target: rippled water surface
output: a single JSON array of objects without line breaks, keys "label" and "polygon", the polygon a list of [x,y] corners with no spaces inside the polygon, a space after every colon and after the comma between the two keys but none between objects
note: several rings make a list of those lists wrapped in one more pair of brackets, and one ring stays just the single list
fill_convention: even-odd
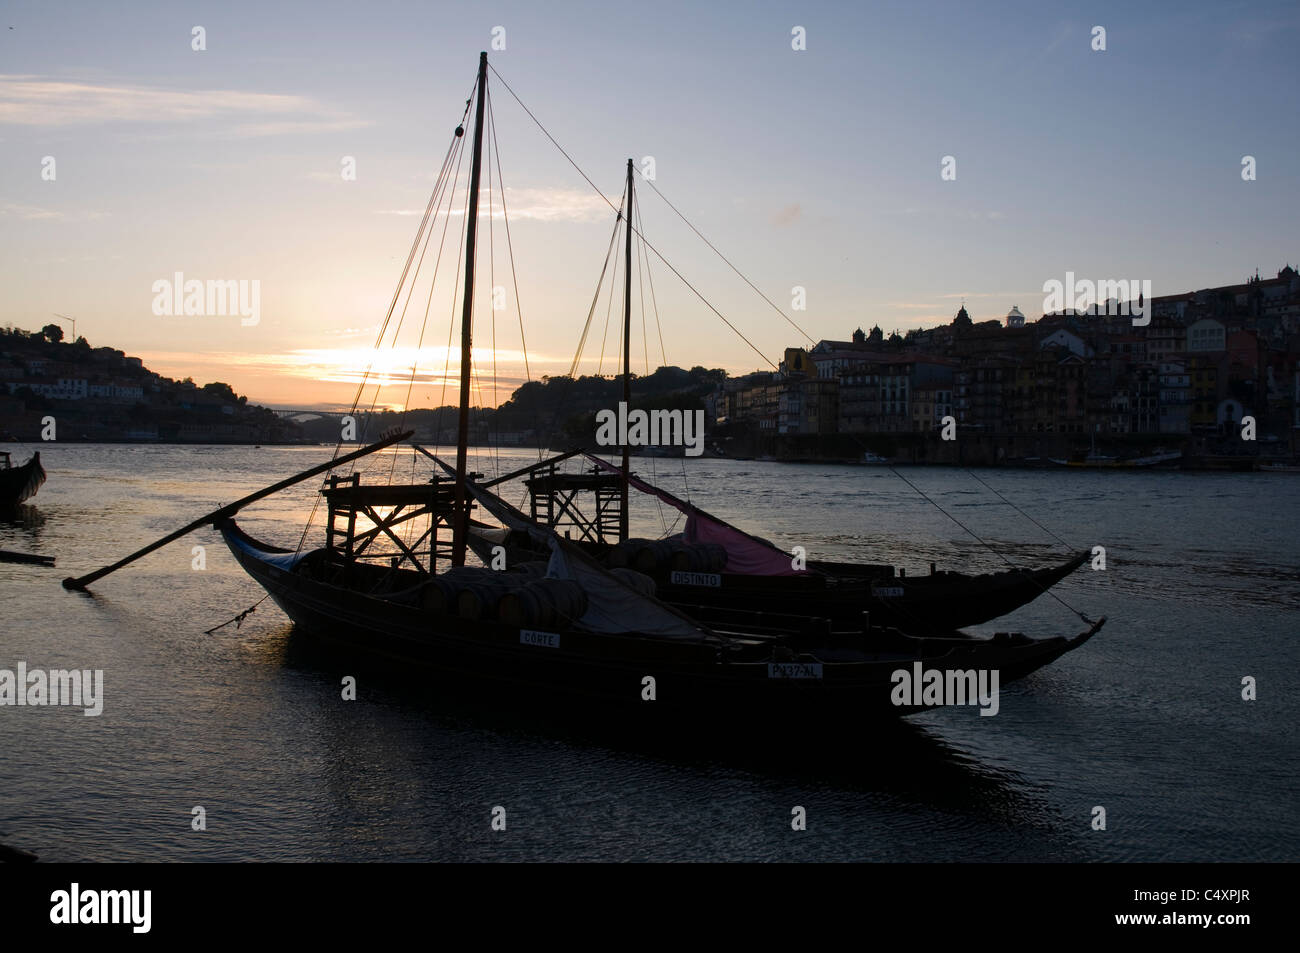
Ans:
[{"label": "rippled water surface", "polygon": [[[64,592],[58,580],[101,566],[216,507],[329,457],[326,448],[56,446],[41,447],[50,480],[17,522],[0,523],[0,548],[56,555],[58,569],[0,563],[0,667],[104,669],[105,713],[91,719],[72,709],[0,707],[0,840],[52,860],[476,860],[484,859],[1173,860],[1300,860],[1300,814],[1292,785],[1297,756],[1297,610],[1300,606],[1300,478],[1290,475],[901,469],[902,474],[969,529],[969,533],[887,469],[729,461],[638,461],[637,472],[786,548],[805,545],[810,556],[984,571],[1006,567],[972,532],[1017,564],[1052,561],[1069,548],[991,492],[995,490],[1072,547],[1106,546],[1106,572],[1080,571],[1054,589],[1067,604],[1110,622],[1091,643],[1005,691],[997,717],[979,717],[974,708],[934,711],[896,726],[865,721],[844,740],[770,743],[736,724],[698,744],[626,738],[602,725],[578,726],[443,698],[418,686],[365,677],[356,703],[340,700],[340,668],[306,653],[284,617],[267,601],[242,624],[203,634],[262,596],[207,528],[97,583],[92,597]],[[249,509],[240,520],[255,535],[293,547],[313,503],[307,484]],[[1084,626],[1064,605],[1047,597],[980,631],[1015,629],[1032,635],[1073,634]],[[676,514],[640,502],[634,532],[660,534]],[[476,461],[490,475],[527,461],[518,452]],[[370,464],[409,475],[413,461],[406,453]],[[507,831],[490,831],[494,805],[507,808]],[[808,810],[808,830],[790,830],[794,805]],[[1258,679],[1258,701],[1240,699],[1245,675]],[[191,831],[191,808],[206,808],[208,830]],[[1090,829],[1094,805],[1106,808],[1107,830]],[[206,546],[206,571],[191,569],[195,545]]]}]

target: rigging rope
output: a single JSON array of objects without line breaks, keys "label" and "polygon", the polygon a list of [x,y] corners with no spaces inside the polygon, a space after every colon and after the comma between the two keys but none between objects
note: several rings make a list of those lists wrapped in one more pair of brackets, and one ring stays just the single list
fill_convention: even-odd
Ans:
[{"label": "rigging rope", "polygon": [[[619,268],[621,257],[616,255],[614,259],[614,268],[611,278],[604,329],[602,335],[602,342],[600,358],[598,362],[597,375],[603,375],[603,361],[607,343],[609,323],[612,312],[612,305],[614,290],[618,282]],[[620,208],[617,228],[625,227],[621,208]]]},{"label": "rigging rope", "polygon": [[[646,256],[646,276],[650,291],[652,307],[656,321],[659,340],[661,347],[662,366],[668,366],[662,328],[655,295],[651,263],[648,256]],[[635,210],[635,214],[639,227],[643,229],[643,220],[641,214],[641,205],[638,204]]]},{"label": "rigging rope", "polygon": [[[462,151],[457,147],[461,141],[461,136],[453,136],[445,155],[433,190],[402,270],[398,285],[395,289],[384,319],[381,324],[370,360],[358,384],[349,413],[354,416],[364,393],[365,386],[374,364],[375,356],[383,340],[407,276],[443,183],[454,156]],[[312,507],[294,552],[301,552],[319,509],[321,498],[319,492],[314,499]],[[336,442],[333,457],[338,458],[343,442],[340,433],[340,439]],[[467,102],[464,116],[468,114],[469,106],[473,93],[473,89]],[[322,481],[322,488],[328,484],[328,478]],[[464,115],[461,121],[463,127]]]},{"label": "rigging rope", "polygon": [[603,287],[604,280],[619,232],[619,225],[621,221],[621,208],[612,231],[606,257],[598,281],[575,355],[567,376],[576,379],[578,365],[587,340],[590,327],[598,302],[599,296]]},{"label": "rigging rope", "polygon": [[1042,592],[1051,596],[1085,622],[1091,625],[1094,621],[1067,602],[1049,588],[1043,586],[1026,570],[1018,566],[944,508],[890,465],[889,470],[966,532],[1009,565],[1014,570],[1020,573],[1037,586]]},{"label": "rigging rope", "polygon": [[[636,231],[635,227],[627,223],[644,243],[647,250],[653,253],[675,276],[766,363],[775,370],[779,367],[760,350],[697,289],[677,270],[657,248]],[[614,210],[614,205],[555,139],[504,80],[490,63],[488,67],[529,117],[598,195]]]},{"label": "rigging rope", "polygon": [[1035,519],[1004,496],[967,468],[966,473],[971,476],[996,495],[1001,500],[1014,509],[1028,520],[1066,546],[1074,549],[1075,547],[1067,541]]},{"label": "rigging rope", "polygon": [[651,188],[712,251],[756,293],[779,314],[782,318],[811,343],[816,343],[813,338],[766,295],[705,237],[685,215],[671,202],[663,194],[652,179],[645,179]]}]

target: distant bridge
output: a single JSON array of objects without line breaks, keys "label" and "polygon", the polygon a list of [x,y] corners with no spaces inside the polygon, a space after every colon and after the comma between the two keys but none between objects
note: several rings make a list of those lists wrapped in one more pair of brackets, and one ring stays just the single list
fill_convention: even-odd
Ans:
[{"label": "distant bridge", "polygon": [[312,409],[268,408],[278,416],[288,418],[302,416],[309,416],[331,418],[340,418],[351,415],[358,417],[365,417],[369,411],[335,411]]}]

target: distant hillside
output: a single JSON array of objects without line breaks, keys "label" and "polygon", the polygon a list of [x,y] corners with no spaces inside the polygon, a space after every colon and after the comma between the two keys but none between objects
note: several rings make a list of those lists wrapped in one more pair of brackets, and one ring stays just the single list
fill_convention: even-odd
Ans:
[{"label": "distant hillside", "polygon": [[[591,444],[596,431],[595,414],[601,409],[614,409],[622,398],[622,379],[586,376],[577,378],[547,377],[521,385],[499,408],[473,408],[470,415],[471,443],[478,445],[521,446]],[[678,367],[661,367],[649,376],[632,376],[632,408],[654,409],[659,408],[704,409],[704,397],[726,381],[726,371],[696,366],[688,371]],[[394,426],[402,425],[416,431],[416,440],[445,444],[455,443],[459,409],[449,405],[438,408],[358,415],[358,439],[369,439]],[[303,432],[311,439],[329,443],[338,439],[339,425],[337,416],[302,421]]]},{"label": "distant hillside", "polygon": [[307,440],[298,426],[264,407],[252,405],[223,381],[198,385],[191,379],[177,381],[157,374],[144,367],[142,360],[109,347],[93,348],[83,336],[71,344],[64,341],[61,327],[52,324],[35,333],[10,327],[0,329],[0,438],[40,441],[45,418],[53,417],[59,441],[219,443],[293,443]]}]

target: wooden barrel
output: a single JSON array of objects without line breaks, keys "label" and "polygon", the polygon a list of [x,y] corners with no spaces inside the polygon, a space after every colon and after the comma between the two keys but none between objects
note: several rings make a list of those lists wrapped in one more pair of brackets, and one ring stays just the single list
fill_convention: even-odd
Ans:
[{"label": "wooden barrel", "polygon": [[444,575],[434,577],[426,582],[420,594],[420,605],[425,611],[455,614],[457,597],[459,589],[458,582],[453,578],[448,578]]},{"label": "wooden barrel", "polygon": [[524,585],[503,594],[498,602],[498,617],[501,622],[522,628],[547,628],[553,620],[553,606],[539,589],[530,585]]},{"label": "wooden barrel", "polygon": [[563,629],[587,612],[587,595],[578,583],[570,580],[538,579],[502,594],[498,604],[498,618],[503,622],[523,628]]},{"label": "wooden barrel", "polygon": [[714,543],[705,543],[703,544],[696,544],[696,548],[704,554],[704,572],[721,572],[726,568],[728,555],[724,546]]},{"label": "wooden barrel", "polygon": [[572,580],[544,579],[529,585],[528,588],[536,588],[543,591],[550,603],[552,611],[552,625],[558,629],[564,629],[581,618],[588,611],[588,599],[585,591],[580,584]]},{"label": "wooden barrel", "polygon": [[488,575],[480,579],[462,583],[457,596],[457,613],[461,618],[473,620],[483,620],[495,618],[498,604],[502,596],[512,588],[511,581],[505,578],[505,573],[493,573],[489,570]]},{"label": "wooden barrel", "polygon": [[649,544],[639,551],[629,567],[643,573],[655,573],[669,566],[675,546],[670,542],[665,540],[659,540]]},{"label": "wooden barrel", "polygon": [[701,544],[683,544],[674,548],[670,564],[672,569],[680,571],[703,572],[719,572],[725,567],[727,556],[725,548],[717,544],[705,543]]},{"label": "wooden barrel", "polygon": [[632,566],[639,553],[653,541],[642,538],[629,538],[618,543],[611,549],[606,558],[606,565],[612,568],[623,568]]}]

